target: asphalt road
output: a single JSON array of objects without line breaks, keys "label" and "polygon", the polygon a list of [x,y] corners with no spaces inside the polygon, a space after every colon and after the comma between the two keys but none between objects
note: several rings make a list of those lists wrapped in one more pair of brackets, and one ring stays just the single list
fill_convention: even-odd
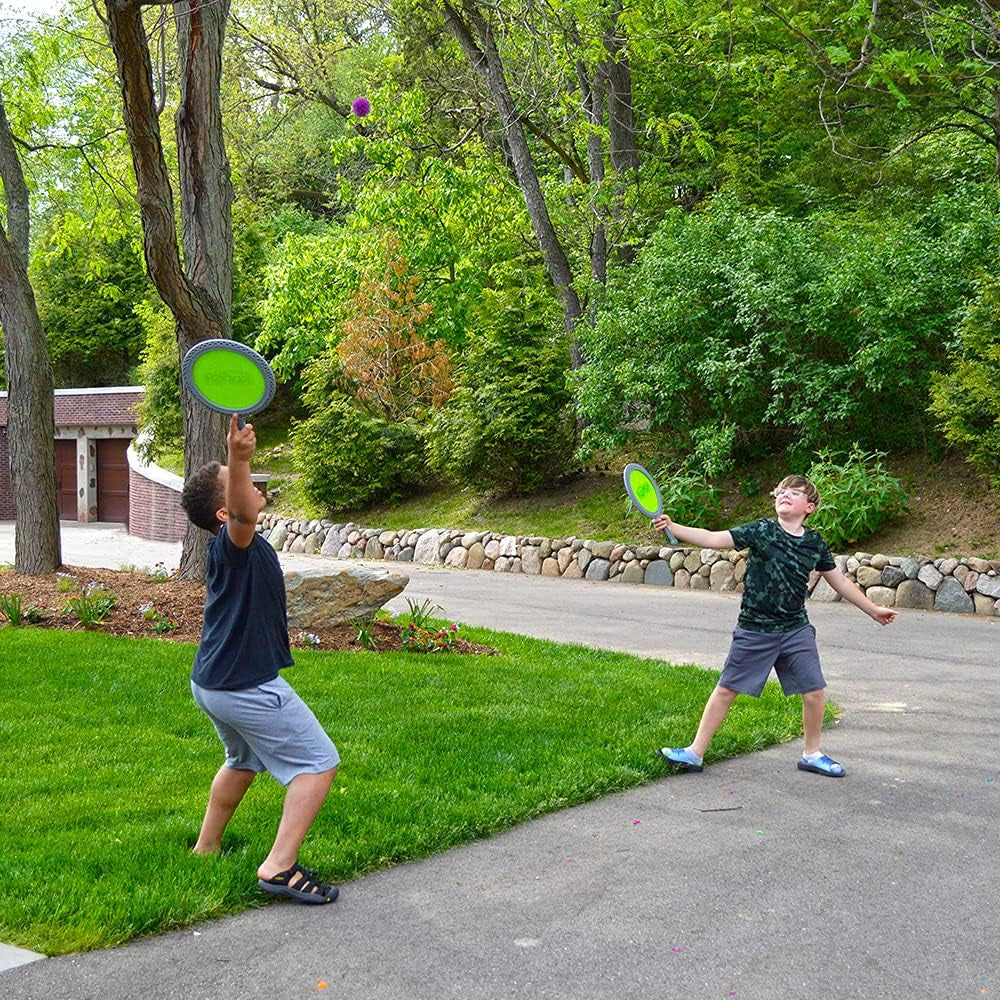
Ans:
[{"label": "asphalt road", "polygon": [[[334,906],[316,909],[281,904],[112,950],[40,961],[0,973],[0,998],[96,1000],[236,1000],[317,996],[370,1000],[531,998],[711,1000],[733,996],[743,1000],[957,1000],[1000,994],[997,834],[1000,811],[1000,625],[981,618],[906,611],[884,630],[847,605],[810,605],[832,698],[843,707],[844,717],[825,737],[824,747],[848,767],[846,779],[832,780],[796,771],[798,744],[780,746],[541,818],[499,836],[349,883]],[[738,603],[725,596],[619,585],[404,567],[413,574],[405,596],[433,599],[458,621],[709,666],[722,664]],[[74,565],[176,564],[176,554],[125,542],[117,528],[63,525],[64,561]],[[9,526],[0,524],[0,562],[14,558]],[[286,565],[316,565],[315,557],[282,557]],[[690,734],[664,733],[664,743],[686,741]]]}]

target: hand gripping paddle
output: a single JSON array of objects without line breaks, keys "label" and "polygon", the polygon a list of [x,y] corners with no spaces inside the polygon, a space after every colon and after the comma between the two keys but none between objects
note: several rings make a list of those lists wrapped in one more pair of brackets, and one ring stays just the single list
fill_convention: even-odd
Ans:
[{"label": "hand gripping paddle", "polygon": [[[663,510],[662,498],[658,487],[652,475],[641,465],[634,463],[629,463],[623,471],[623,477],[625,489],[632,503],[640,513],[652,520],[660,515]],[[668,529],[664,529],[665,534],[670,542],[675,545],[679,544],[677,539]]]},{"label": "hand gripping paddle", "polygon": [[238,426],[245,426],[245,417],[264,409],[272,401],[276,388],[275,378],[267,361],[256,352],[242,343],[226,339],[208,339],[195,344],[185,354],[182,364],[182,380],[187,389],[200,401],[212,409],[225,414],[238,413]]}]

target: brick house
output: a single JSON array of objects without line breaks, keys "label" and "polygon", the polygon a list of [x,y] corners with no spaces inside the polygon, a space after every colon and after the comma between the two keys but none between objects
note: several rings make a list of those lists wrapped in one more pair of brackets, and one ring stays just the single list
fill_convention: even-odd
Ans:
[{"label": "brick house", "polygon": [[[183,479],[157,467],[144,464],[131,446],[136,434],[135,407],[145,391],[141,386],[55,390],[55,450],[60,519],[88,522],[103,521],[124,523],[131,534],[157,541],[179,541],[183,535],[187,520],[178,503]],[[0,519],[14,519],[15,513],[10,471],[7,431],[7,392],[0,392]]]}]

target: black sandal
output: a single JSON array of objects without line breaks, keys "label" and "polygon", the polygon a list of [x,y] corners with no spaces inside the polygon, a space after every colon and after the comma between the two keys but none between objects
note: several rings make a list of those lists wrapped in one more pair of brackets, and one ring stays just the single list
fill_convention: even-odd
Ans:
[{"label": "black sandal", "polygon": [[[296,863],[288,870],[278,873],[270,879],[258,879],[258,885],[261,890],[268,893],[294,899],[305,904],[323,904],[335,902],[339,894],[339,889],[335,886],[319,881],[316,876]],[[294,885],[289,884],[295,876],[299,876]]]}]

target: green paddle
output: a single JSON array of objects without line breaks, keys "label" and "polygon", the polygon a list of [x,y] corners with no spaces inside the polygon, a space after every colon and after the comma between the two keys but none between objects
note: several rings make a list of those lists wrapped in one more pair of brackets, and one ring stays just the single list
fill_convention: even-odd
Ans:
[{"label": "green paddle", "polygon": [[[634,463],[628,463],[623,472],[623,477],[625,489],[632,503],[640,513],[652,520],[660,515],[663,510],[662,498],[658,487],[652,475],[641,465]],[[663,530],[671,544],[678,545],[678,541],[668,528]]]},{"label": "green paddle", "polygon": [[273,399],[276,388],[273,372],[265,359],[246,345],[228,339],[209,339],[197,343],[186,352],[182,364],[182,380],[187,389],[205,405],[218,412],[227,414],[238,413],[238,426],[245,426],[245,417],[264,409]]}]

